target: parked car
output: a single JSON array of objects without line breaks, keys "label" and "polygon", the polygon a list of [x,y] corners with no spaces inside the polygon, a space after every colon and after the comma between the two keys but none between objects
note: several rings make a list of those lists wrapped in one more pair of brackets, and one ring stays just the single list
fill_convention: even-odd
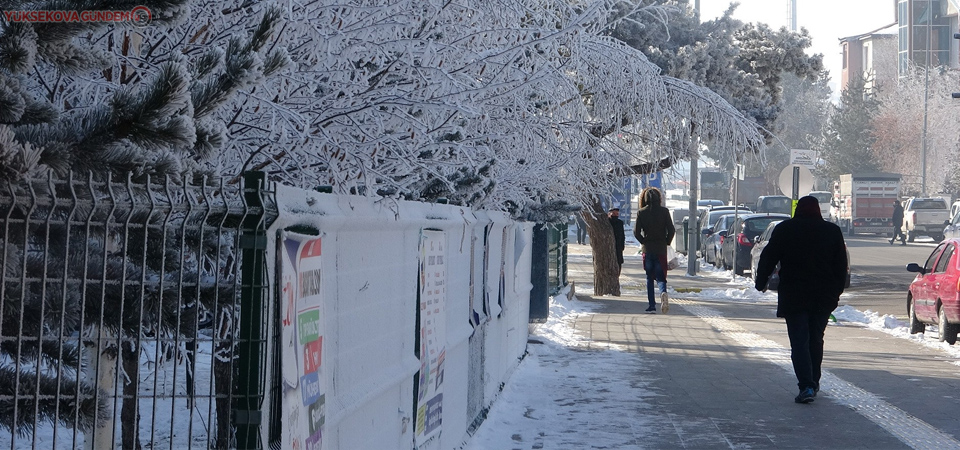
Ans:
[{"label": "parked car", "polygon": [[714,207],[719,206],[724,206],[726,202],[716,199],[698,199],[698,206]]},{"label": "parked car", "polygon": [[721,245],[728,228],[733,221],[735,217],[734,213],[728,212],[727,214],[721,215],[711,227],[706,230],[710,233],[704,236],[705,241],[703,258],[706,262],[720,268],[719,258],[718,257]]},{"label": "parked car", "polygon": [[951,220],[957,216],[960,211],[960,200],[957,200],[951,205],[950,210],[950,216]]},{"label": "parked car", "polygon": [[943,232],[944,224],[949,218],[950,211],[944,199],[940,198],[913,198],[908,200],[904,206],[904,215],[903,230],[909,242],[913,242],[917,236],[928,236],[939,242],[944,238]]},{"label": "parked car", "polygon": [[750,252],[757,237],[766,229],[771,222],[787,219],[791,216],[784,214],[748,214],[738,217],[729,227],[721,247],[720,257],[722,268],[730,269],[736,266],[735,273],[742,276],[751,266]]},{"label": "parked car", "polygon": [[947,239],[952,238],[956,238],[960,237],[960,214],[954,214],[951,219],[945,223],[945,225],[942,235]]},{"label": "parked car", "polygon": [[[777,220],[769,224],[764,232],[755,239],[754,245],[750,252],[751,258],[751,278],[755,279],[756,272],[759,261],[760,255],[767,244],[774,229],[782,220]],[[776,291],[778,289],[779,277],[779,263],[775,269],[768,283],[768,289]],[[849,288],[851,281],[851,262],[849,249],[845,248],[848,263],[846,270],[845,288]]]},{"label": "parked car", "polygon": [[755,212],[760,213],[777,213],[790,215],[792,214],[793,204],[793,200],[789,197],[781,195],[772,195],[768,196],[760,196],[758,199]]},{"label": "parked car", "polygon": [[723,215],[739,211],[739,214],[746,214],[751,212],[748,208],[731,206],[718,206],[700,212],[700,216],[698,217],[699,233],[700,238],[698,244],[698,250],[701,256],[703,256],[706,250],[704,232]]},{"label": "parked car", "polygon": [[918,273],[909,288],[907,298],[907,309],[911,334],[924,332],[927,324],[938,324],[938,339],[952,345],[956,342],[960,326],[960,268],[958,268],[958,255],[957,248],[960,243],[960,239],[952,238],[940,243],[929,256],[922,266],[912,262],[906,266],[907,271]]},{"label": "parked car", "polygon": [[[751,278],[755,279],[755,276],[761,252],[762,252],[768,242],[773,230],[783,219],[771,221],[768,225],[766,229],[759,235],[755,238],[753,247],[750,250],[751,262],[750,266],[751,274]],[[779,263],[770,278],[767,288],[770,290],[777,290],[779,279],[778,273],[779,269]]]}]

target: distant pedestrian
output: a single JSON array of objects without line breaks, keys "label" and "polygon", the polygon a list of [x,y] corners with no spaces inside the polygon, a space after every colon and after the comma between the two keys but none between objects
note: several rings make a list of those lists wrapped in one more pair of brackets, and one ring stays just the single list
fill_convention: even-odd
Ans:
[{"label": "distant pedestrian", "polygon": [[645,312],[656,313],[656,303],[654,295],[654,281],[660,291],[661,312],[667,314],[669,309],[669,299],[666,291],[667,247],[674,237],[676,231],[669,210],[662,205],[662,195],[657,188],[650,187],[643,190],[640,196],[640,206],[634,226],[634,235],[641,246],[645,273],[649,306]]},{"label": "distant pedestrian", "polygon": [[791,357],[800,392],[795,398],[796,403],[808,403],[814,401],[820,387],[821,367],[823,356],[824,334],[831,313],[838,305],[839,297],[845,286],[847,263],[846,249],[841,230],[838,226],[822,219],[817,198],[807,195],[798,201],[794,217],[784,221],[775,227],[767,244],[761,253],[756,275],[755,288],[760,291],[766,291],[769,278],[776,266],[780,263],[777,316],[785,319],[791,347]]},{"label": "distant pedestrian", "polygon": [[577,243],[582,245],[586,244],[587,232],[587,225],[585,221],[582,216],[582,212],[577,212],[575,215],[577,227]]},{"label": "distant pedestrian", "polygon": [[608,212],[609,221],[612,226],[615,244],[615,251],[617,256],[618,266],[618,277],[624,261],[623,254],[625,247],[625,239],[624,222],[619,217],[619,208],[613,206]]},{"label": "distant pedestrian", "polygon": [[892,224],[894,229],[893,236],[889,241],[892,246],[899,236],[902,245],[906,245],[906,237],[902,230],[902,225],[904,217],[904,211],[902,205],[898,200],[894,199],[893,201],[894,205],[894,210],[892,218]]}]

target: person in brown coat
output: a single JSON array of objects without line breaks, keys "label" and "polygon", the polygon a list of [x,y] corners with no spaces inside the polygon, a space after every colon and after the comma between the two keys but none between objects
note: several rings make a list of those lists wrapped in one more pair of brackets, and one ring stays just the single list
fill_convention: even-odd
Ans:
[{"label": "person in brown coat", "polygon": [[662,195],[657,188],[650,187],[643,190],[640,196],[640,206],[634,227],[634,236],[641,245],[646,281],[649,306],[645,312],[656,313],[656,307],[654,281],[659,289],[662,313],[666,314],[669,309],[669,299],[666,291],[667,247],[674,237],[676,231],[668,209],[662,205]]}]

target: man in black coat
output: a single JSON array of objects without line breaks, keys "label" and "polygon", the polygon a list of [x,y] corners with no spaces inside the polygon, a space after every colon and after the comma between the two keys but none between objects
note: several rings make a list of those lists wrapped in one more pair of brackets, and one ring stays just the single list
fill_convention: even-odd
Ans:
[{"label": "man in black coat", "polygon": [[904,217],[904,211],[902,205],[898,200],[894,199],[893,201],[894,205],[894,210],[892,218],[892,224],[894,228],[893,238],[889,240],[891,246],[899,237],[902,245],[906,245],[906,237],[902,231],[902,225]]},{"label": "man in black coat", "polygon": [[798,201],[794,217],[777,225],[760,257],[755,280],[756,290],[765,291],[770,276],[779,262],[779,277],[777,317],[785,317],[791,348],[791,357],[800,392],[794,400],[798,403],[808,403],[813,401],[819,389],[823,353],[824,333],[831,313],[838,305],[839,297],[845,286],[847,263],[845,244],[840,227],[822,219],[817,198],[807,195]]},{"label": "man in black coat", "polygon": [[623,254],[625,247],[625,239],[624,222],[619,217],[619,208],[614,207],[610,209],[608,213],[609,221],[612,227],[615,241],[615,251],[617,255],[618,267],[618,276],[624,261]]}]

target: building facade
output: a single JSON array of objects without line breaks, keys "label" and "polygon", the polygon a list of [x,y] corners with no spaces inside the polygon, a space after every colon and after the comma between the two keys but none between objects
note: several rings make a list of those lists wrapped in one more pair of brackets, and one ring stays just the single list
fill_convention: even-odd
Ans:
[{"label": "building facade", "polygon": [[911,65],[923,67],[933,67],[944,66],[958,68],[958,55],[960,48],[952,35],[958,28],[958,10],[960,10],[960,0],[895,0],[897,5],[898,48],[897,57],[898,75],[903,76],[908,75]]}]

